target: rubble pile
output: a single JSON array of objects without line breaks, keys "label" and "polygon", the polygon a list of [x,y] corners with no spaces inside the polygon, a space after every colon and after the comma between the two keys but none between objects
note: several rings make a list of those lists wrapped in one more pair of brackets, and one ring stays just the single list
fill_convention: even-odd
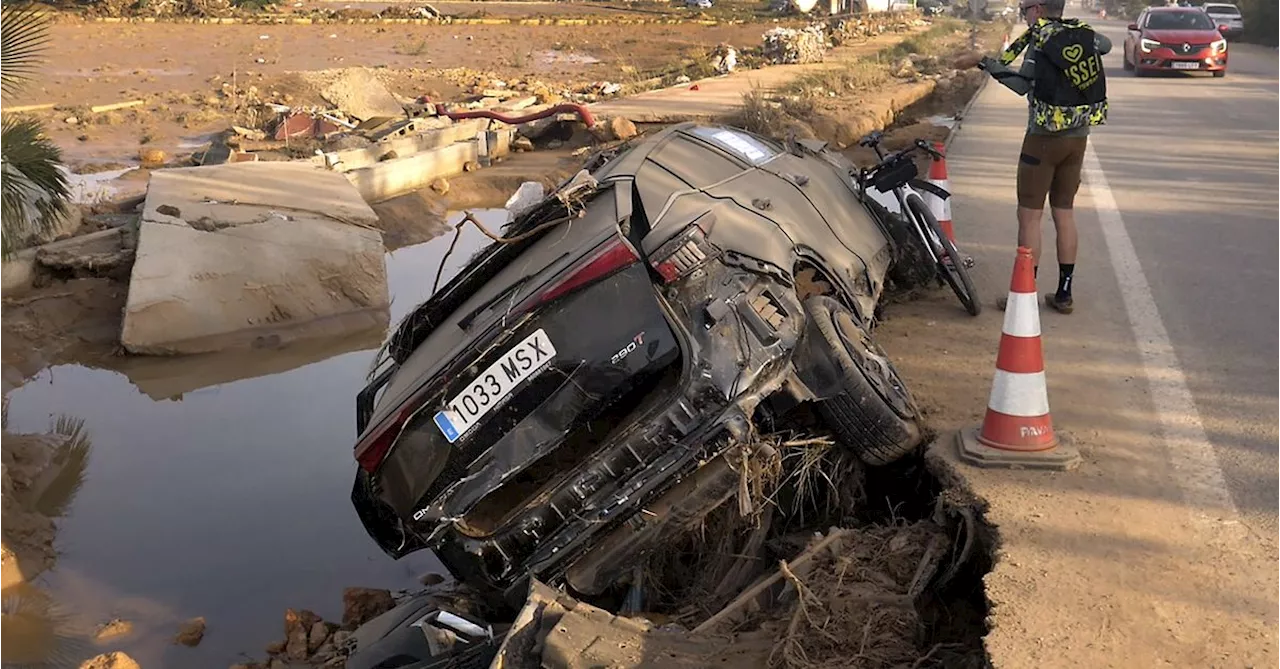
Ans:
[{"label": "rubble pile", "polygon": [[889,13],[847,18],[832,19],[825,25],[833,46],[838,46],[842,44],[872,37],[886,33],[898,33],[905,32],[916,26],[927,25],[929,22],[907,13]]},{"label": "rubble pile", "polygon": [[809,26],[802,29],[776,27],[763,34],[762,55],[769,62],[777,64],[797,64],[822,62],[829,47],[829,42],[823,29],[819,26]]}]

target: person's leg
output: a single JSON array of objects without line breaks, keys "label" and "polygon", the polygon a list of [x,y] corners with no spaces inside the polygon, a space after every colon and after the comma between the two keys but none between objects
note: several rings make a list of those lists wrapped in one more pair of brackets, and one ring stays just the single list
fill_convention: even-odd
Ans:
[{"label": "person's leg", "polygon": [[[1041,222],[1043,218],[1044,203],[1052,184],[1054,172],[1053,162],[1047,154],[1051,144],[1049,136],[1027,134],[1024,139],[1017,168],[1017,214],[1018,228],[1017,241],[1019,246],[1030,248],[1033,254],[1035,270],[1037,274],[1042,242]],[[997,306],[1003,310],[1008,297],[997,298]]]},{"label": "person's leg", "polygon": [[1056,233],[1057,258],[1059,265],[1059,279],[1056,291],[1045,297],[1050,306],[1065,314],[1073,311],[1073,297],[1072,292],[1078,247],[1078,235],[1074,213],[1074,199],[1080,185],[1084,153],[1087,146],[1087,137],[1061,139],[1063,154],[1055,172],[1049,195],[1051,211]]}]

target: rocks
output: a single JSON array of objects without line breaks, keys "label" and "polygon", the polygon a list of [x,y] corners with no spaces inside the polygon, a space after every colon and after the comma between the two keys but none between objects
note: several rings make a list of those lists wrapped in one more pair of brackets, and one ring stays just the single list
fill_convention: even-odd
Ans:
[{"label": "rocks", "polygon": [[96,656],[80,664],[80,669],[140,669],[140,665],[133,659],[125,653],[117,651]]},{"label": "rocks", "polygon": [[445,577],[437,573],[431,572],[423,575],[419,580],[423,585],[428,587],[440,584],[445,582]]},{"label": "rocks", "polygon": [[352,630],[371,619],[393,608],[395,603],[389,590],[353,587],[345,589],[343,593],[343,605],[342,628]]},{"label": "rocks", "polygon": [[609,120],[608,125],[611,136],[617,140],[625,140],[630,139],[638,135],[638,131],[635,124],[625,117],[618,116]]},{"label": "rocks", "polygon": [[312,628],[317,625],[323,625],[321,618],[316,614],[307,610],[288,609],[285,614],[285,655],[291,660],[304,661],[309,655],[312,648],[309,644]]},{"label": "rocks", "polygon": [[183,623],[175,637],[174,642],[180,644],[190,647],[195,647],[200,643],[206,630],[206,620],[202,617],[196,617]]},{"label": "rocks", "polygon": [[269,644],[265,647],[266,652],[271,655],[276,655],[284,653],[287,643],[288,642],[282,640],[280,641],[276,641]]},{"label": "rocks", "polygon": [[432,181],[430,185],[431,190],[442,196],[447,195],[450,189],[450,184],[448,180],[442,177],[440,177]]},{"label": "rocks", "polygon": [[327,623],[321,620],[313,624],[308,634],[307,641],[307,647],[309,652],[313,653],[324,644],[330,635],[330,629]]},{"label": "rocks", "polygon": [[139,157],[143,167],[148,168],[154,168],[162,166],[168,158],[162,150],[154,148],[144,148],[139,151]]},{"label": "rocks", "polygon": [[463,172],[471,172],[478,171],[481,167],[480,163],[476,161],[466,161],[463,166]]},{"label": "rocks", "polygon": [[114,619],[96,628],[94,639],[97,643],[101,644],[113,641],[130,635],[133,631],[133,626],[130,622],[119,619]]},{"label": "rocks", "polygon": [[534,150],[534,144],[528,137],[518,136],[511,142],[511,147],[514,151],[521,152],[529,152]]},{"label": "rocks", "polygon": [[554,139],[549,141],[545,145],[547,149],[552,150],[556,150],[562,148],[564,145],[564,141]]}]

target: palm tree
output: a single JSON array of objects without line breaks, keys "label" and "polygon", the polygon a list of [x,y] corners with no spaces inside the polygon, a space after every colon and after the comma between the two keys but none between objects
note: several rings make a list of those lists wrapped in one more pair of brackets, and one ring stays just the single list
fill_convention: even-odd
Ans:
[{"label": "palm tree", "polygon": [[[70,204],[70,193],[66,176],[61,167],[61,153],[57,146],[43,134],[41,124],[36,119],[4,117],[0,125],[0,252],[5,258],[23,240],[52,229]],[[34,75],[49,39],[49,19],[28,2],[4,2],[0,7],[0,92],[9,97],[20,90]]]}]

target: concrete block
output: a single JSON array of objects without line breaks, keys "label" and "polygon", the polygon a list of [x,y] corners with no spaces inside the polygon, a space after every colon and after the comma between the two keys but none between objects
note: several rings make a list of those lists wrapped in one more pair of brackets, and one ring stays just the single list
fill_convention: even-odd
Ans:
[{"label": "concrete block", "polygon": [[216,228],[266,221],[273,214],[297,214],[305,218],[320,220],[328,219],[365,226],[374,226],[378,220],[371,208],[352,191],[342,176],[304,162],[268,161],[154,171],[150,179],[142,217],[144,221],[182,224],[197,228],[216,223]]},{"label": "concrete block", "polygon": [[392,151],[399,157],[408,157],[422,152],[447,146],[459,141],[473,138],[489,124],[489,119],[469,119],[456,123],[402,135],[395,134],[390,135],[368,147],[343,151],[331,152],[325,156],[318,156],[311,160],[318,165],[325,165],[326,156],[335,170],[342,172],[363,168],[378,164],[382,156]]},{"label": "concrete block", "polygon": [[154,172],[144,207],[121,336],[125,349],[138,354],[192,354],[238,347],[272,347],[298,340],[369,328],[385,322],[389,300],[381,234],[372,227],[377,217],[341,175],[303,163],[268,162],[232,164]]},{"label": "concrete block", "polygon": [[481,152],[480,142],[473,139],[401,158],[389,160],[367,167],[348,171],[343,174],[356,189],[366,202],[378,202],[426,187],[437,178],[454,176],[463,172],[465,163],[478,162]]},{"label": "concrete block", "polygon": [[15,252],[0,265],[0,291],[6,299],[12,297],[23,294],[31,290],[36,274],[36,248],[31,248]]},{"label": "concrete block", "polygon": [[505,157],[511,153],[511,143],[514,133],[512,129],[505,129],[501,130],[491,130],[486,132],[487,151],[486,154],[489,159]]}]

